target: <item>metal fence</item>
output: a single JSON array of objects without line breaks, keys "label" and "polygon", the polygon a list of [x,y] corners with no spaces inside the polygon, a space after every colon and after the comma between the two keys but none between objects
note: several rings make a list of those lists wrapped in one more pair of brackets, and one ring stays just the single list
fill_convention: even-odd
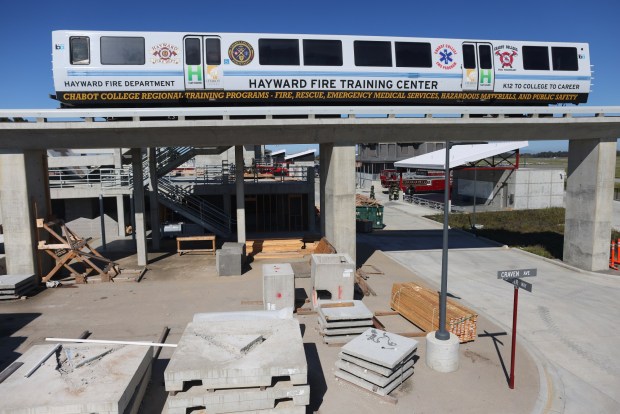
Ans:
[{"label": "metal fence", "polygon": [[103,191],[107,190],[129,188],[132,186],[132,178],[131,169],[121,168],[109,168],[90,170],[83,167],[68,167],[64,168],[57,168],[49,169],[49,182],[50,188],[98,188]]}]

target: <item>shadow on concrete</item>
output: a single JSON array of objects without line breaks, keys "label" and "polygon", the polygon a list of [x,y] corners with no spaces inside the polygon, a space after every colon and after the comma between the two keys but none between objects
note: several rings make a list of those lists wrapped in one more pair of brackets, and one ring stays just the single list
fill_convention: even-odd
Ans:
[{"label": "shadow on concrete", "polygon": [[153,361],[151,379],[144,395],[142,403],[138,412],[140,414],[160,413],[164,412],[164,408],[168,393],[165,389],[164,379],[164,372],[171,359],[158,359]]},{"label": "shadow on concrete", "polygon": [[28,338],[18,336],[14,337],[10,336],[12,335],[42,315],[39,313],[9,313],[7,314],[0,314],[0,372],[22,355],[14,351]]},{"label": "shadow on concrete", "polygon": [[313,413],[318,411],[323,402],[323,398],[327,390],[327,384],[323,373],[324,371],[321,364],[316,344],[314,343],[303,343],[308,365],[308,383],[310,386],[311,391],[310,396],[309,412]]},{"label": "shadow on concrete", "polygon": [[498,344],[504,346],[503,342],[496,337],[501,336],[506,336],[508,332],[502,332],[490,333],[484,330],[484,334],[478,334],[478,338],[490,337],[492,340],[498,356],[499,361],[503,370],[506,380],[507,384],[509,384],[510,376],[507,368],[500,351]]}]

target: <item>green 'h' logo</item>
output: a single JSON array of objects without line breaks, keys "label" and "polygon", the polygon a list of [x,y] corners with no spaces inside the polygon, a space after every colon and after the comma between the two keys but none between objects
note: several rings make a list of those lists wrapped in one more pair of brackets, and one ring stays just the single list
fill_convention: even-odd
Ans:
[{"label": "green 'h' logo", "polygon": [[188,67],[187,65],[187,80],[191,82],[191,81],[195,80],[192,78],[197,77],[196,81],[202,82],[203,78],[202,73],[202,66],[193,66],[189,65]]},{"label": "green 'h' logo", "polygon": [[492,70],[488,69],[481,69],[480,72],[480,76],[479,83],[482,84],[491,84],[493,76],[492,75]]}]

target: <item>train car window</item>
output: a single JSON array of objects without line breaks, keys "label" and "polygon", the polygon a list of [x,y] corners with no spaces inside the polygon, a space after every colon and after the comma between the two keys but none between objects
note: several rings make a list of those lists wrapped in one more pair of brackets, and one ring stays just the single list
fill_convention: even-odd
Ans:
[{"label": "train car window", "polygon": [[358,66],[385,67],[392,67],[392,63],[391,42],[387,41],[354,41],[354,47],[355,65]]},{"label": "train car window", "polygon": [[300,65],[299,48],[299,41],[296,39],[259,39],[259,63],[262,65]]},{"label": "train car window", "polygon": [[200,39],[196,38],[185,38],[185,65],[201,65],[201,50]]},{"label": "train car window", "polygon": [[303,39],[303,47],[304,65],[309,66],[343,66],[342,42],[338,40],[317,40]]},{"label": "train car window", "polygon": [[399,67],[413,67],[428,68],[432,67],[432,62],[431,47],[430,43],[406,42],[395,42],[396,66]]},{"label": "train car window", "polygon": [[464,69],[475,69],[476,67],[476,62],[475,49],[474,45],[470,44],[467,44],[463,45],[463,65]]},{"label": "train car window", "polygon": [[552,47],[552,54],[553,70],[564,71],[578,71],[578,60],[577,49],[574,47]]},{"label": "train car window", "polygon": [[220,39],[219,38],[206,38],[206,63],[209,65],[221,65]]},{"label": "train car window", "polygon": [[525,70],[549,70],[549,62],[548,47],[544,46],[523,46],[523,65]]},{"label": "train car window", "polygon": [[479,54],[480,68],[483,69],[492,69],[492,58],[491,47],[488,45],[480,45],[478,46]]},{"label": "train car window", "polygon": [[89,37],[70,37],[70,58],[71,64],[76,65],[86,65],[90,64],[90,60]]},{"label": "train car window", "polygon": [[101,65],[145,65],[145,41],[143,37],[118,37],[102,36],[100,39]]}]

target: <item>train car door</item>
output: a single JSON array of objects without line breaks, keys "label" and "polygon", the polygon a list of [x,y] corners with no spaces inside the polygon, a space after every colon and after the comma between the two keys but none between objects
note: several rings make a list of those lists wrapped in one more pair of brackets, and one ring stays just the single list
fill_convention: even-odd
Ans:
[{"label": "train car door", "polygon": [[463,71],[462,86],[463,90],[476,91],[492,91],[494,87],[495,76],[494,71],[494,64],[492,50],[492,45],[488,43],[481,43],[467,42],[463,44]]},{"label": "train car door", "polygon": [[184,38],[184,77],[185,87],[187,90],[196,89],[222,89],[221,68],[221,59],[220,38],[216,36],[188,36]]}]

